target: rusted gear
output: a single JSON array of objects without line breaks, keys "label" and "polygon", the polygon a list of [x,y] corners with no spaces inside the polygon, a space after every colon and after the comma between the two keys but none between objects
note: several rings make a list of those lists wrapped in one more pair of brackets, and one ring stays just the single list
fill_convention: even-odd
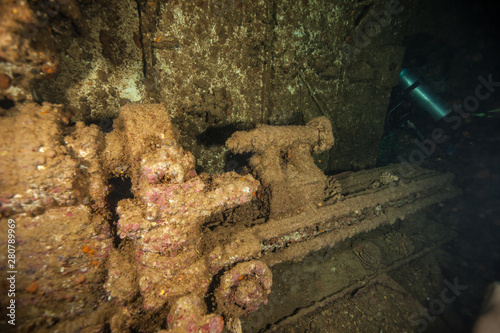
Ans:
[{"label": "rusted gear", "polygon": [[272,274],[267,265],[257,260],[253,260],[248,262],[238,263],[231,269],[223,274],[220,285],[216,290],[215,293],[219,313],[223,313],[227,317],[238,317],[253,311],[257,310],[261,303],[267,304],[267,299],[268,295],[271,291],[272,279]]}]

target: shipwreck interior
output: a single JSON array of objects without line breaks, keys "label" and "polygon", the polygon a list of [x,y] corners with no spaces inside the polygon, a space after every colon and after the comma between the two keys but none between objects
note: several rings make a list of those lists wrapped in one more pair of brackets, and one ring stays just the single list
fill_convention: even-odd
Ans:
[{"label": "shipwreck interior", "polygon": [[491,1],[440,0],[257,0],[0,0],[0,332],[471,332],[500,332],[500,159],[500,87],[498,3]]}]

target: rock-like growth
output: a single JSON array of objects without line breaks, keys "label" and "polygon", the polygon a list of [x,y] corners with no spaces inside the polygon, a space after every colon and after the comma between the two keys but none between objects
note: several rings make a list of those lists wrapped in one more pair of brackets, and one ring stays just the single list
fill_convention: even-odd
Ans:
[{"label": "rock-like growth", "polygon": [[[195,158],[178,144],[178,134],[171,122],[167,111],[162,105],[131,105],[123,108],[119,117],[114,124],[115,130],[106,136],[106,145],[103,156],[105,160],[104,165],[114,173],[124,173],[130,176],[134,198],[120,201],[117,208],[119,216],[117,231],[120,238],[132,239],[135,247],[136,272],[141,294],[144,300],[144,307],[148,309],[157,309],[170,299],[191,293],[201,296],[207,291],[212,275],[208,270],[205,258],[200,258],[197,247],[200,243],[201,233],[200,227],[207,217],[224,210],[250,201],[260,184],[250,176],[244,178],[233,172],[219,176],[197,175],[195,171]],[[124,294],[112,288],[118,284],[109,283],[111,293],[117,295]]]},{"label": "rock-like growth", "polygon": [[[100,324],[96,320],[86,323],[85,316],[91,316],[95,305],[80,301],[97,291],[109,302],[137,308],[137,295],[143,296],[141,310],[159,310],[166,302],[171,306],[180,297],[190,295],[188,300],[199,299],[206,293],[213,276],[221,266],[208,261],[210,257],[201,251],[201,226],[208,216],[251,200],[260,183],[250,176],[242,177],[234,172],[216,176],[195,173],[195,158],[177,143],[178,133],[170,120],[169,112],[161,105],[126,105],[114,123],[114,130],[106,135],[95,125],[86,126],[82,121],[68,128],[69,119],[60,106],[27,104],[17,116],[3,118],[1,126],[5,134],[0,141],[0,214],[16,219],[17,252],[23,258],[17,268],[24,278],[18,280],[18,298],[25,309],[30,308],[30,315],[25,317],[26,327],[32,326],[32,321],[55,309],[60,314],[46,319],[47,324],[78,315],[82,318],[80,324],[89,327]],[[109,196],[111,192],[110,179],[118,176],[131,178],[133,199],[120,200],[117,206],[118,222],[113,222]],[[127,330],[133,321],[119,310],[113,317],[112,326]],[[222,326],[222,319],[215,315],[208,315],[210,325]],[[116,236],[124,241],[113,250],[113,240]],[[201,305],[195,302],[193,313],[199,313]],[[75,313],[64,313],[69,303]],[[0,229],[5,235],[7,223],[1,223]],[[80,325],[73,321],[70,325]]]}]

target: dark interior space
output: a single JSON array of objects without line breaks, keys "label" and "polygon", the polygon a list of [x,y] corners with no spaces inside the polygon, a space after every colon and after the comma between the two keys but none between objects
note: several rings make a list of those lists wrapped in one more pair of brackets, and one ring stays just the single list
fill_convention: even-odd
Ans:
[{"label": "dark interior space", "polygon": [[[498,21],[493,13],[498,12],[498,3],[490,1],[446,1],[433,4],[422,2],[436,10],[425,11],[426,21],[417,23],[429,26],[425,33],[407,35],[403,43],[406,49],[403,67],[412,69],[429,88],[444,99],[451,106],[464,105],[462,119],[453,121],[436,121],[407,97],[393,119],[388,119],[377,163],[398,162],[398,157],[408,158],[415,149],[425,152],[422,166],[451,173],[456,176],[456,182],[465,192],[451,206],[429,210],[428,215],[458,232],[455,238],[443,248],[443,256],[438,259],[445,276],[458,276],[461,281],[469,281],[467,290],[458,300],[459,305],[452,305],[466,324],[459,331],[469,332],[481,309],[481,305],[490,283],[500,278],[500,222],[498,218],[498,205],[500,201],[498,165],[499,161],[498,144],[500,137],[499,93],[497,88],[482,88],[488,95],[474,103],[478,85],[484,82],[479,77],[495,82],[492,86],[498,85],[499,67],[497,59],[500,49],[500,41],[498,35]],[[443,129],[443,136],[438,140],[432,140],[432,132],[436,129]],[[442,328],[426,328],[426,331],[441,331]],[[397,86],[392,97],[402,90]],[[447,328],[452,332],[459,328]],[[407,120],[416,127],[408,126]]]}]

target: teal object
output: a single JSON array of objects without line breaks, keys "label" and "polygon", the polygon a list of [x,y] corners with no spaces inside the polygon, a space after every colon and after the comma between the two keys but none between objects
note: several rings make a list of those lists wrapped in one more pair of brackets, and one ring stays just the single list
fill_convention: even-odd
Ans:
[{"label": "teal object", "polygon": [[400,72],[399,79],[399,84],[404,90],[409,88],[408,96],[421,108],[431,115],[436,121],[441,119],[450,113],[451,111],[446,102],[436,95],[426,86],[409,70],[405,68]]}]

